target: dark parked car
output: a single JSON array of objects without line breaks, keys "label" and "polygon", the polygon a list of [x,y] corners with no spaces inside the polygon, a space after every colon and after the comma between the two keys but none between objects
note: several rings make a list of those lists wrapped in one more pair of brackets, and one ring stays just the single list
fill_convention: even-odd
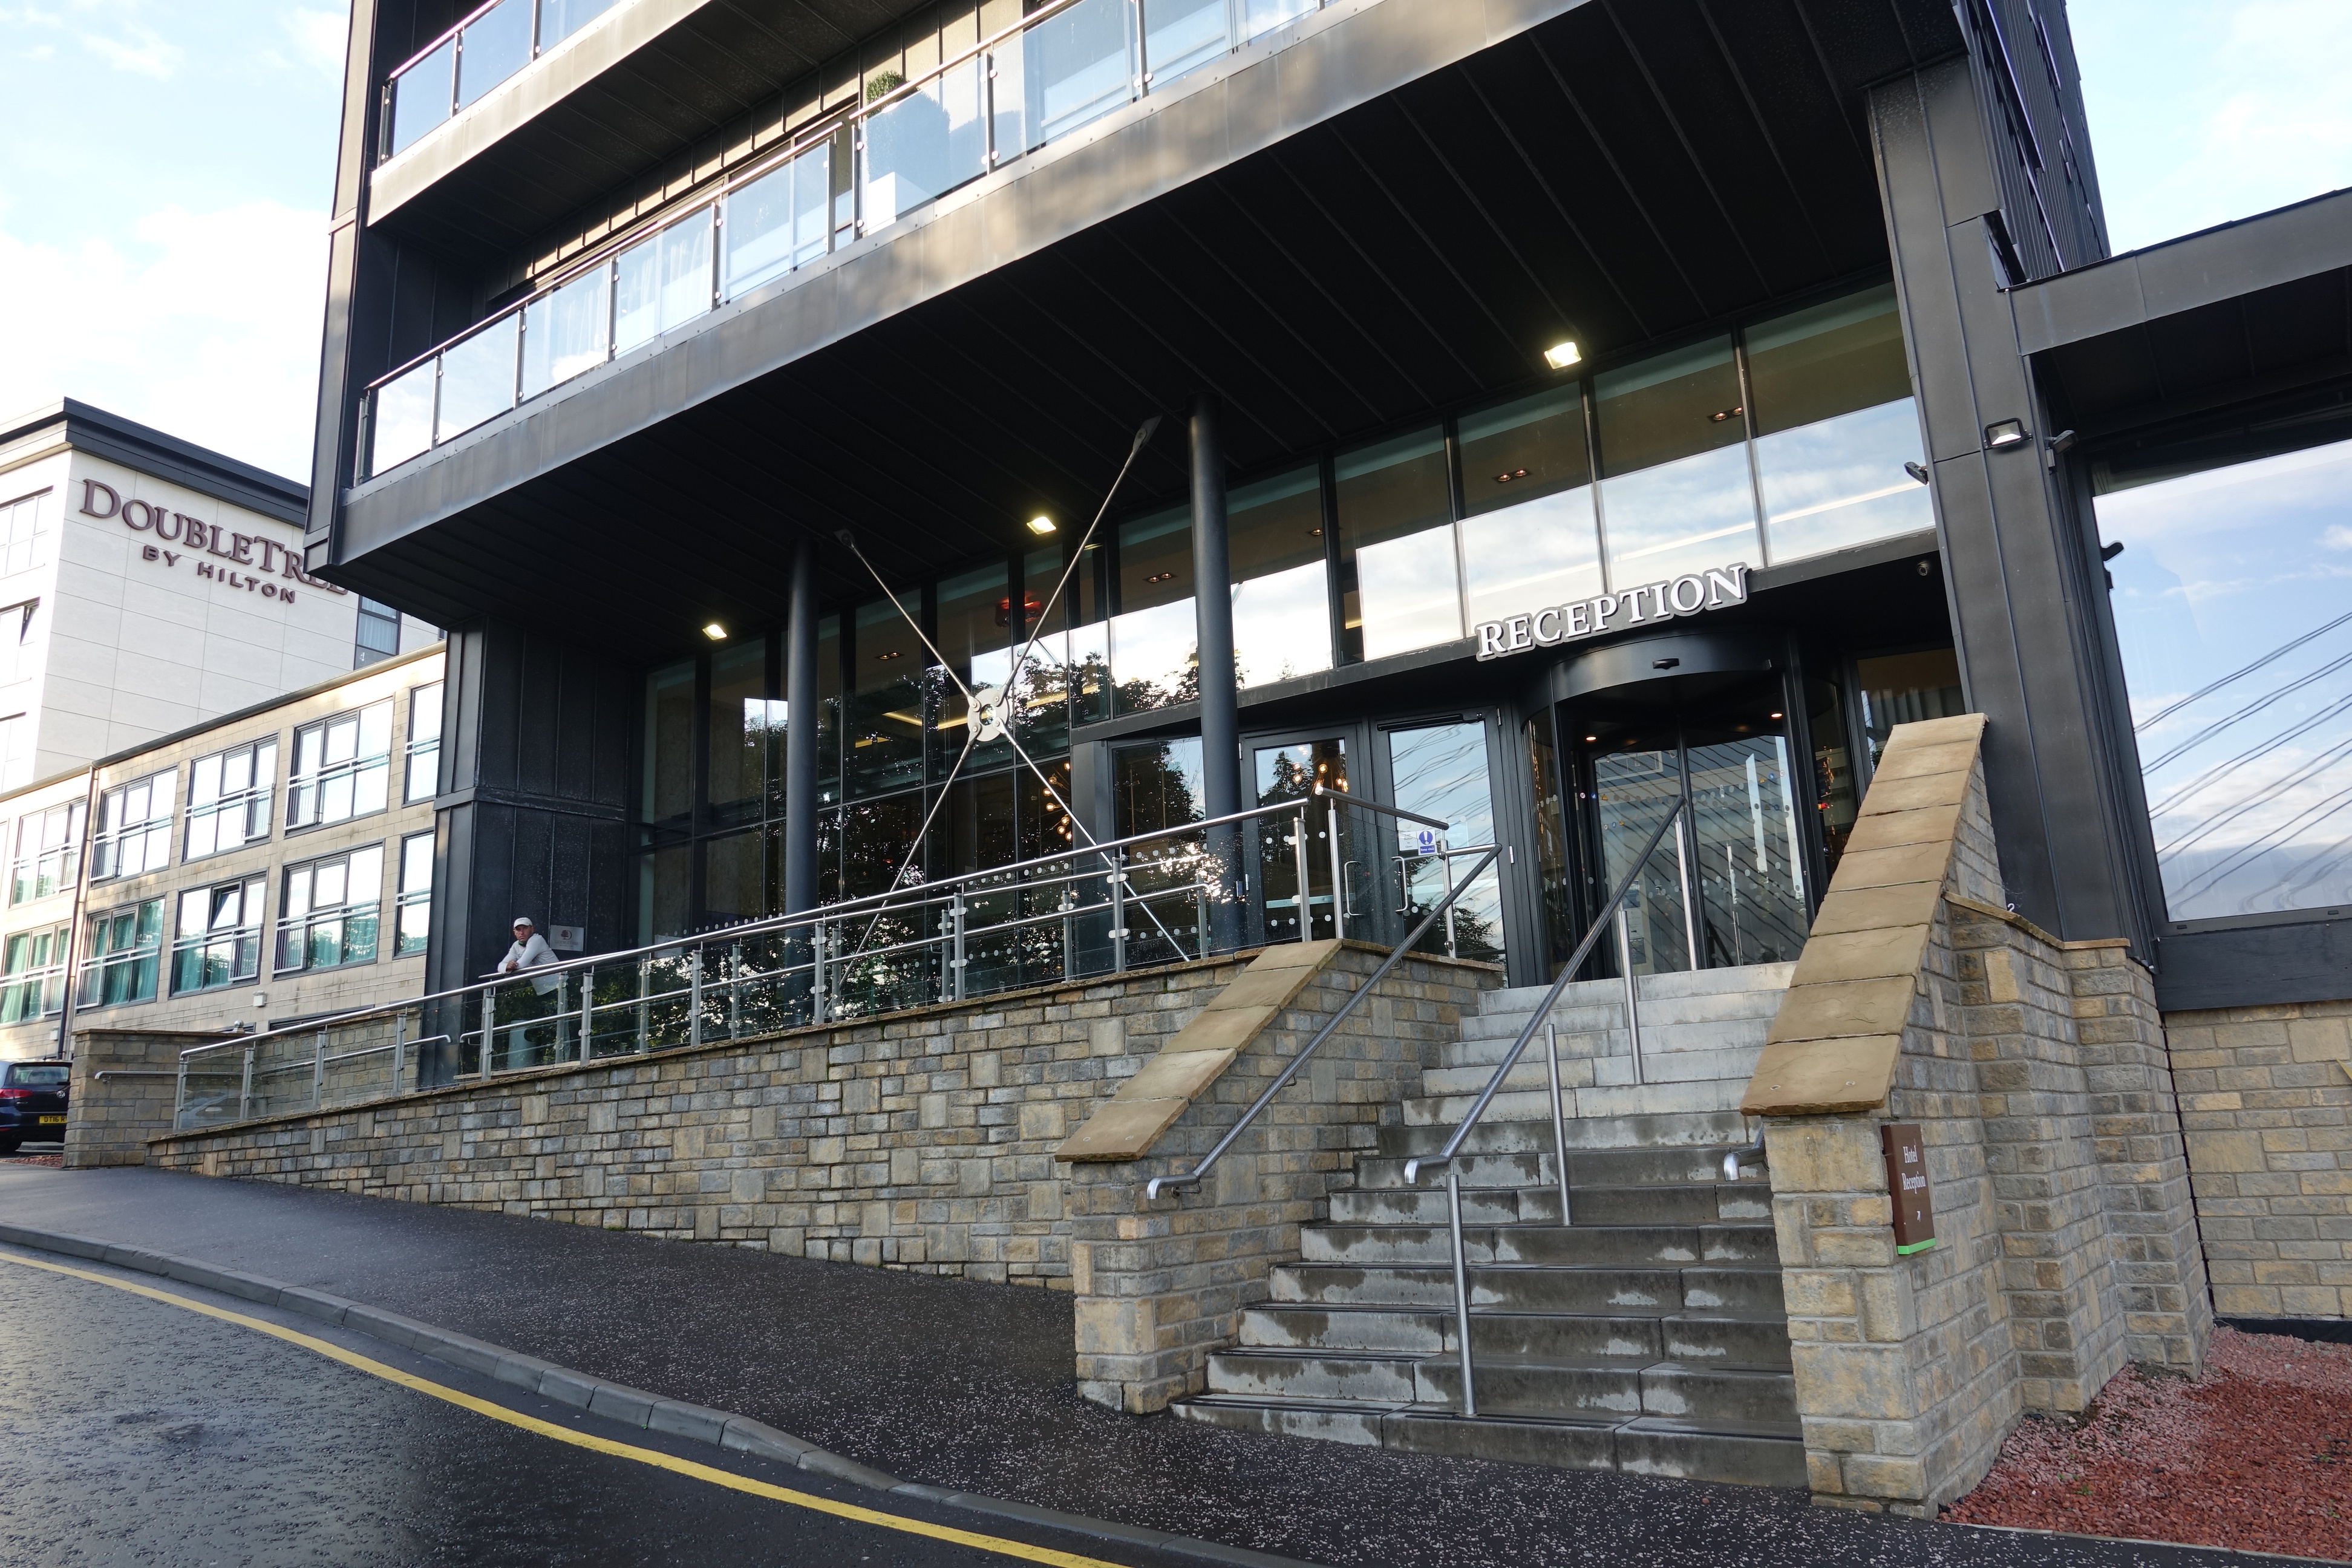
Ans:
[{"label": "dark parked car", "polygon": [[61,1060],[0,1062],[0,1156],[14,1155],[23,1142],[62,1142],[66,1131],[70,1064]]}]

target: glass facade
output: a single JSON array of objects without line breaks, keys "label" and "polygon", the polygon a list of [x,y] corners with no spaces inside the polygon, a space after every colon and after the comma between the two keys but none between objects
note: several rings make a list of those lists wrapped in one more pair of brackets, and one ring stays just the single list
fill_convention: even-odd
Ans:
[{"label": "glass facade", "polygon": [[2262,435],[2187,451],[2167,447],[2095,462],[2096,524],[2107,552],[2113,612],[2167,910],[2179,921],[2352,905],[2352,617],[2337,597],[2342,559],[2352,547],[2352,440],[2294,447],[2327,427],[2285,419]]},{"label": "glass facade", "polygon": [[216,989],[252,981],[257,977],[263,933],[266,879],[257,877],[180,892],[173,953],[172,994],[176,994]]}]

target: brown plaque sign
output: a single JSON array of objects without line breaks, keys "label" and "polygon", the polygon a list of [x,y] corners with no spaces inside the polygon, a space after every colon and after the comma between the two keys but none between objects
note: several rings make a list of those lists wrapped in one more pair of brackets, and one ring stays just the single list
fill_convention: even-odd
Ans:
[{"label": "brown plaque sign", "polygon": [[1884,1124],[1882,1132],[1888,1186],[1894,1211],[1893,1224],[1898,1256],[1931,1249],[1937,1241],[1920,1129],[1916,1124]]}]

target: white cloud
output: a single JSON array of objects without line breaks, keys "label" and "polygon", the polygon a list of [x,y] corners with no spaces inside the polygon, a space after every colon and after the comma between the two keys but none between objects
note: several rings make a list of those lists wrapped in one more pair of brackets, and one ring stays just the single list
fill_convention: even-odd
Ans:
[{"label": "white cloud", "polygon": [[343,78],[349,27],[348,16],[343,12],[297,7],[279,13],[278,22],[293,44],[297,58],[307,67],[319,71],[331,82],[340,83]]},{"label": "white cloud", "polygon": [[68,395],[294,478],[308,479],[327,262],[326,217],[259,200],[206,214],[168,206],[137,220],[127,247],[95,238],[58,247],[0,229],[0,297],[13,303],[0,332],[0,411],[15,412]]}]

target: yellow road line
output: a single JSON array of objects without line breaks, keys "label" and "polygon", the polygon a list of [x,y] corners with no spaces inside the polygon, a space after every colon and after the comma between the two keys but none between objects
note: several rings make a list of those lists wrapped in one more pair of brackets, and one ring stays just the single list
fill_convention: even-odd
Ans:
[{"label": "yellow road line", "polygon": [[908,1518],[760,1481],[656,1450],[611,1440],[544,1421],[403,1371],[308,1334],[249,1316],[141,1285],[64,1266],[0,1254],[0,1260],[103,1285],[246,1328],[303,1348],[362,1372],[538,1435],[590,1450],[642,1463],[737,1491],[845,1519],[1061,1568],[1124,1568],[1103,1560]]}]

